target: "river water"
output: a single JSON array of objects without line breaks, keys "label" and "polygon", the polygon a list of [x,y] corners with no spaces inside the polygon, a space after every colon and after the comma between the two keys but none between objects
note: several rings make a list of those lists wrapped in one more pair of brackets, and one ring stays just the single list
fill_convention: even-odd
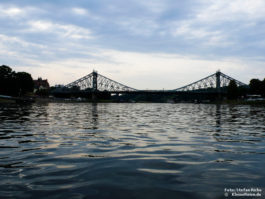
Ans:
[{"label": "river water", "polygon": [[226,198],[224,189],[249,188],[261,188],[263,199],[265,192],[265,107],[259,106],[188,104],[128,104],[102,103],[98,104],[84,103],[49,103],[45,104],[34,104],[25,106],[13,105],[0,106],[0,199],[32,198],[45,199],[61,198],[65,199],[98,198],[102,199],[119,198],[142,198],[146,199],[189,198],[209,199]]}]

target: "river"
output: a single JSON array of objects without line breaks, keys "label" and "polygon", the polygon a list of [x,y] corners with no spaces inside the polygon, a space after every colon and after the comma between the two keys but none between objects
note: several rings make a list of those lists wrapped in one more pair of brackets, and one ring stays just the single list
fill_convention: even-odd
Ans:
[{"label": "river", "polygon": [[37,104],[29,105],[0,105],[0,199],[7,199],[34,198],[43,199],[61,198],[65,199],[98,198],[102,199],[133,198],[155,199],[180,198],[213,199],[230,197],[232,193],[224,190],[242,188],[259,188],[263,198],[265,194],[265,107],[244,105],[182,104],[132,103],[101,103],[97,104],[85,103],[55,103]]}]

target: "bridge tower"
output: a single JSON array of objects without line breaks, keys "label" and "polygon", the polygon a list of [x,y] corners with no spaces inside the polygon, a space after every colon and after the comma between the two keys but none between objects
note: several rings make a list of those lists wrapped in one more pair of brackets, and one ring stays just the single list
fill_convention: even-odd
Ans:
[{"label": "bridge tower", "polygon": [[220,79],[221,73],[219,69],[216,73],[216,88],[218,92],[220,92],[221,80]]},{"label": "bridge tower", "polygon": [[93,84],[92,82],[92,87],[93,91],[97,91],[97,79],[98,75],[97,71],[94,70],[92,73],[92,80]]},{"label": "bridge tower", "polygon": [[92,75],[92,92],[93,90],[92,95],[92,101],[96,101],[97,99],[97,93],[96,92],[98,91],[97,87],[97,83],[98,75],[97,71],[93,70]]},{"label": "bridge tower", "polygon": [[222,96],[221,98],[221,73],[219,69],[216,73],[216,84],[217,96],[217,100],[221,100]]}]

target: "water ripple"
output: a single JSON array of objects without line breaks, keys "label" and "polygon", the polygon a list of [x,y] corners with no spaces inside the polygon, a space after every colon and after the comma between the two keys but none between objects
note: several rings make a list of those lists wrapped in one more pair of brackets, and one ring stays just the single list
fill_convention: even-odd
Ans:
[{"label": "water ripple", "polygon": [[191,104],[92,104],[50,103],[48,104],[34,104],[26,106],[12,105],[0,106],[0,198],[112,198],[166,198],[190,198],[222,198],[224,187],[256,187],[265,188],[265,173],[264,169],[265,159],[265,107]]}]

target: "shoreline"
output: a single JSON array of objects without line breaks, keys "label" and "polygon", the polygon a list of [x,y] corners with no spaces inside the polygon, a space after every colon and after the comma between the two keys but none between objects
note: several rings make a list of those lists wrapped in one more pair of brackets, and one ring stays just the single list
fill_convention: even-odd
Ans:
[{"label": "shoreline", "polygon": [[53,98],[35,97],[34,100],[21,100],[25,98],[21,98],[20,100],[16,100],[16,98],[4,99],[0,99],[0,104],[22,104],[37,103],[41,104],[42,103],[163,103],[176,104],[183,103],[204,104],[212,104],[233,105],[258,105],[265,106],[265,100],[248,101],[244,100],[231,100],[211,101],[205,101],[200,102],[194,101],[180,101],[176,102],[172,101],[166,101],[162,102],[156,101],[126,101],[106,100],[81,100],[65,98]]},{"label": "shoreline", "polygon": [[175,104],[184,103],[203,104],[217,104],[236,105],[265,105],[265,100],[256,101],[236,100],[230,100],[202,102],[186,101],[173,102],[171,101],[166,102],[148,101],[125,101],[105,100],[95,100],[97,101],[89,100],[80,101],[73,99],[67,99],[61,98],[63,99],[57,98],[36,98],[36,103],[133,103],[162,103]]}]

